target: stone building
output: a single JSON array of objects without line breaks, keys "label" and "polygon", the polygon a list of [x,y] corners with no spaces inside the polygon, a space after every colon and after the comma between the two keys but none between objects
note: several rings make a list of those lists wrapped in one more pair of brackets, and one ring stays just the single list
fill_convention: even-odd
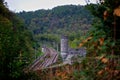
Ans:
[{"label": "stone building", "polygon": [[66,36],[61,36],[61,56],[64,62],[65,61],[71,61],[71,58],[74,57],[78,56],[85,57],[86,53],[86,49],[82,47],[83,48],[79,48],[75,49],[69,47],[68,42],[68,37]]},{"label": "stone building", "polygon": [[[38,58],[34,60],[32,64],[29,65],[27,70],[30,71],[34,71],[47,68],[49,67],[58,61],[59,56],[56,50],[52,48],[49,48],[44,45],[42,47],[42,51],[44,54],[43,55],[38,57]],[[63,63],[61,64],[71,64],[73,61],[74,63],[73,58],[76,57],[81,56],[81,58],[75,58],[75,60],[78,60],[76,61],[81,62],[82,57],[85,57],[86,53],[86,49],[84,48],[80,48],[74,49],[69,47],[68,42],[68,37],[66,36],[62,36],[61,39],[61,56],[63,60]]]},{"label": "stone building", "polygon": [[61,56],[63,60],[65,60],[68,54],[68,37],[66,36],[61,36],[61,48],[60,46],[61,50]]}]

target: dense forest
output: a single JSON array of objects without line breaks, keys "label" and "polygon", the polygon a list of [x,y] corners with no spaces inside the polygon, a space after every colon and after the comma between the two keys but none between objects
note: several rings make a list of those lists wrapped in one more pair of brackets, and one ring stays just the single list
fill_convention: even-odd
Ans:
[{"label": "dense forest", "polygon": [[[47,79],[56,80],[120,80],[120,35],[119,37],[120,31],[120,0],[96,0],[99,1],[95,4],[90,4],[89,0],[86,0],[87,4],[86,6],[77,6],[73,5],[59,6],[54,8],[50,10],[41,10],[26,12],[25,11],[18,13],[11,12],[8,8],[7,4],[4,0],[0,0],[0,55],[0,80],[49,80]],[[26,72],[26,68],[30,65],[33,60],[35,60],[38,55],[35,54],[38,53],[41,55],[40,48],[42,43],[43,44],[51,45],[54,43],[55,45],[59,44],[59,39],[61,34],[68,35],[70,40],[70,45],[73,47],[86,47],[87,52],[86,56],[81,62],[81,63],[76,62],[70,65],[66,65],[54,68],[39,70],[35,72]]]},{"label": "dense forest", "polygon": [[[20,79],[25,80],[22,78],[26,78],[25,77],[23,69],[35,58],[33,58],[34,54],[33,55],[34,48],[33,50],[32,43],[35,41],[33,41],[31,33],[27,29],[23,28],[26,26],[24,26],[24,22],[18,18],[15,14],[15,13],[12,12],[8,10],[6,3],[5,4],[4,0],[0,0],[0,12],[1,10],[0,15],[0,80],[9,80],[7,79],[14,80],[22,80]],[[26,76],[27,78],[27,75]]]},{"label": "dense forest", "polygon": [[[55,42],[59,43],[59,40],[61,35],[65,35],[69,36],[70,41],[76,45],[72,45],[72,47],[76,47],[80,41],[81,36],[84,36],[87,31],[88,31],[91,26],[92,21],[93,17],[91,13],[90,15],[90,10],[89,12],[85,6],[68,5],[64,5],[66,6],[59,6],[54,8],[50,10],[38,10],[33,12],[33,11],[28,12],[22,11],[24,12],[17,13],[18,16],[24,20],[25,24],[27,29],[31,30],[31,31],[33,34],[34,35],[34,39],[36,39],[36,41],[41,42],[46,41],[45,43],[47,44],[46,42],[50,42],[49,43],[54,41]],[[79,39],[76,39],[77,38]]]}]

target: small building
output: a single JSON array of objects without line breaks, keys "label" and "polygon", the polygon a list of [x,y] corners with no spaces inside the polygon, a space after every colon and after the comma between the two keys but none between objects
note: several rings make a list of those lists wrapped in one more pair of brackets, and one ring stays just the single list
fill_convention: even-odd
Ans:
[{"label": "small building", "polygon": [[62,36],[61,39],[61,56],[63,60],[63,62],[64,62],[68,61],[66,62],[71,63],[72,56],[73,57],[77,57],[78,56],[85,57],[86,53],[86,49],[82,47],[83,48],[79,48],[75,49],[69,47],[68,42],[68,37],[66,36]]},{"label": "small building", "polygon": [[[52,65],[58,61],[59,56],[56,50],[51,48],[49,48],[44,45],[43,47],[42,45],[42,52],[45,53],[41,56],[39,56],[36,60],[35,59],[33,63],[29,65],[27,70],[30,71],[34,71],[47,68]],[[83,57],[85,57],[86,53],[86,49],[84,48],[80,48],[74,49],[69,47],[68,42],[68,37],[66,36],[62,36],[61,39],[61,56],[63,60],[63,63],[61,64],[70,64],[75,61],[72,61],[74,57],[76,57],[80,56],[81,58],[76,58],[75,60],[79,61],[77,62],[81,62],[82,56]]]}]

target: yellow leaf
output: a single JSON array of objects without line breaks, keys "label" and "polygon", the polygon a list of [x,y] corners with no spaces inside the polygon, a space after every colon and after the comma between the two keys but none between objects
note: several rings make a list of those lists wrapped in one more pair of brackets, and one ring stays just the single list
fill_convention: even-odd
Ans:
[{"label": "yellow leaf", "polygon": [[98,75],[102,75],[104,71],[105,70],[100,70],[98,73]]},{"label": "yellow leaf", "polygon": [[104,11],[103,16],[104,20],[106,20],[108,16],[108,11]]},{"label": "yellow leaf", "polygon": [[115,9],[114,8],[114,13],[113,14],[120,17],[120,6],[118,7]]},{"label": "yellow leaf", "polygon": [[103,45],[104,41],[104,38],[101,38],[99,39],[100,45]]},{"label": "yellow leaf", "polygon": [[79,45],[79,47],[81,47],[87,42],[91,39],[93,38],[91,36],[81,42]]},{"label": "yellow leaf", "polygon": [[81,43],[80,42],[79,47],[82,47],[83,45],[83,43]]},{"label": "yellow leaf", "polygon": [[105,56],[103,53],[101,56],[96,57],[96,59],[102,60]]},{"label": "yellow leaf", "polygon": [[101,61],[101,62],[106,63],[108,62],[108,59],[107,58],[103,58]]},{"label": "yellow leaf", "polygon": [[110,69],[107,67],[105,67],[105,70],[108,71]]}]

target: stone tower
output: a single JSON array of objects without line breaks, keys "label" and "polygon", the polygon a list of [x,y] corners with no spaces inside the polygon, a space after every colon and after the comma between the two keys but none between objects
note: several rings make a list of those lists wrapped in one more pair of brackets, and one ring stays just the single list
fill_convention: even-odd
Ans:
[{"label": "stone tower", "polygon": [[68,37],[66,36],[61,36],[61,54],[63,61],[66,59],[68,52]]}]

